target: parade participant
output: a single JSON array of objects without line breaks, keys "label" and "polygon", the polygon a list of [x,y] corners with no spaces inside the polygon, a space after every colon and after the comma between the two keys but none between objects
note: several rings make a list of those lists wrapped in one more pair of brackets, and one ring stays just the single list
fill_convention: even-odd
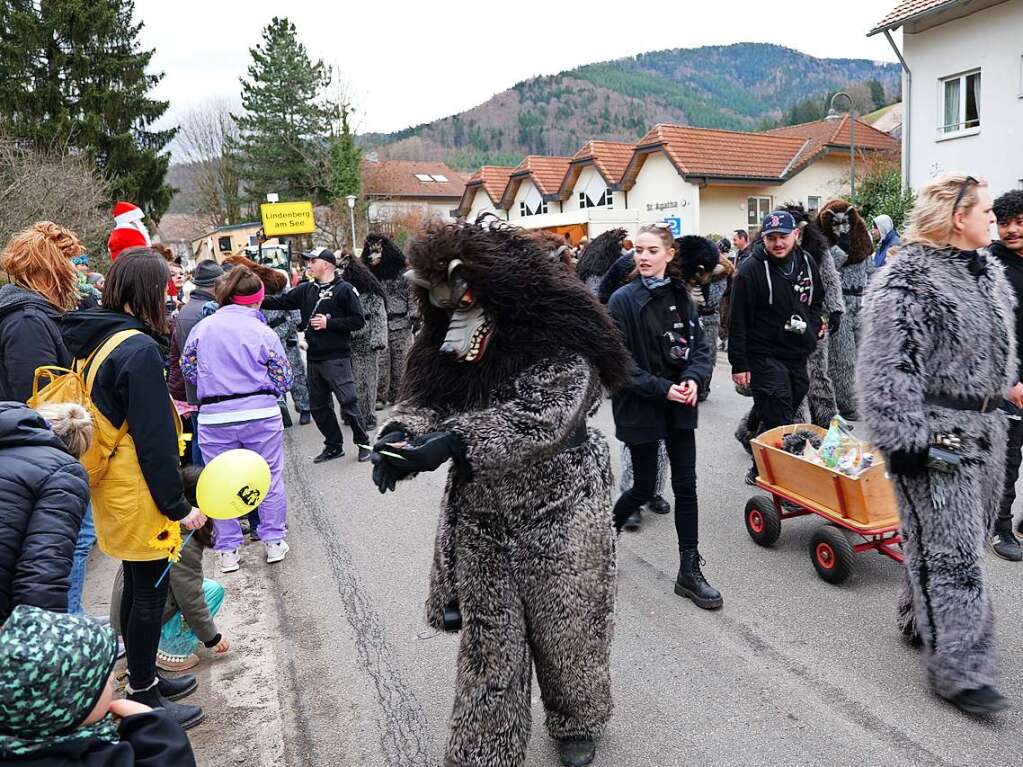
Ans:
[{"label": "parade participant", "polygon": [[68,230],[51,222],[39,222],[13,236],[0,256],[0,269],[6,272],[10,282],[0,287],[0,401],[26,402],[32,394],[35,370],[42,366],[68,367],[71,359],[60,336],[59,319],[61,314],[76,308],[79,300],[78,275],[69,259],[85,251],[76,236]]},{"label": "parade participant", "polygon": [[716,609],[724,603],[719,592],[708,583],[701,572],[702,559],[698,550],[698,511],[695,462],[695,433],[699,390],[705,386],[712,366],[710,345],[701,328],[698,314],[677,264],[667,271],[677,252],[669,230],[653,226],[642,227],[635,242],[636,279],[613,294],[607,308],[617,324],[634,359],[629,383],[615,394],[613,403],[616,437],[629,447],[635,478],[633,486],[621,495],[614,507],[614,524],[619,531],[654,494],[659,441],[665,442],[675,500],[675,523],[681,559],[674,592],[705,609]]},{"label": "parade participant", "polygon": [[152,241],[147,228],[143,222],[145,215],[141,209],[131,203],[119,200],[115,205],[112,214],[115,221],[115,226],[108,239],[108,251],[112,262],[116,260],[120,254],[127,249],[149,247]]},{"label": "parade participant", "polygon": [[[196,385],[201,408],[197,417],[200,428],[200,446],[205,464],[227,450],[248,449],[262,456],[269,466],[271,475],[270,489],[260,501],[258,534],[264,545],[268,564],[282,561],[290,548],[286,541],[287,502],[283,477],[284,445],[282,416],[277,400],[287,392],[291,383],[291,372],[283,346],[258,309],[266,293],[263,282],[247,266],[235,265],[217,288],[218,311],[195,326],[182,352],[181,365],[184,378]],[[238,519],[215,519],[215,549],[219,557],[221,571],[227,573],[239,570],[243,537]]]},{"label": "parade participant", "polygon": [[20,605],[0,630],[0,757],[3,763],[31,767],[195,767],[196,761],[187,737],[169,712],[126,699],[114,700],[114,664],[118,653],[114,631],[89,618],[65,615]]},{"label": "parade participant", "polygon": [[859,336],[859,314],[864,289],[873,270],[873,248],[866,224],[855,207],[844,200],[838,199],[827,202],[817,215],[818,224],[828,241],[832,258],[840,275],[845,308],[841,324],[829,334],[828,366],[838,412],[847,419],[855,421],[858,417],[855,387],[855,366]]},{"label": "parade participant", "polygon": [[374,429],[378,426],[375,408],[379,381],[379,358],[386,350],[388,335],[388,322],[384,288],[361,260],[342,254],[342,277],[354,287],[358,294],[366,317],[366,325],[351,334],[352,362],[360,414],[367,429]]},{"label": "parade participant", "polygon": [[874,217],[870,233],[873,241],[877,243],[873,264],[876,269],[883,266],[891,249],[895,247],[902,242],[890,216],[882,214]]},{"label": "parade participant", "polygon": [[410,297],[409,286],[402,276],[406,266],[405,257],[399,248],[386,236],[378,234],[369,234],[366,239],[360,257],[383,287],[388,318],[388,336],[387,349],[380,354],[380,368],[377,399],[378,403],[377,409],[395,402],[404,372],[409,349],[412,339],[412,317],[415,313]]},{"label": "parade participant", "polygon": [[[807,359],[815,349],[820,332],[824,290],[819,269],[809,255],[798,246],[799,231],[794,217],[788,211],[778,210],[766,215],[761,226],[762,240],[751,247],[750,256],[742,263],[734,280],[731,303],[728,353],[734,384],[751,390],[760,431],[795,422],[796,408],[808,392]],[[754,484],[757,473],[755,463],[745,478],[748,484]]]},{"label": "parade participant", "polygon": [[869,285],[864,304],[864,333],[871,341],[860,348],[857,382],[871,444],[882,452],[894,486],[902,527],[906,580],[899,601],[899,625],[906,638],[925,647],[929,680],[933,691],[967,713],[990,713],[1008,705],[995,688],[993,611],[981,564],[982,552],[1003,486],[992,478],[1004,475],[1005,417],[998,407],[1018,376],[1012,290],[999,264],[978,249],[989,244],[994,215],[986,184],[966,175],[945,173],[920,188],[902,247]]},{"label": "parade participant", "polygon": [[1015,190],[1002,195],[994,201],[993,211],[997,221],[999,241],[991,244],[990,251],[1003,265],[1006,277],[1012,286],[1016,297],[1015,320],[1017,355],[1020,365],[1015,374],[1014,384],[1007,395],[1009,413],[1005,479],[997,517],[994,525],[993,550],[1001,558],[1011,561],[1023,561],[1023,549],[1013,532],[1013,505],[1016,497],[1015,488],[1023,455],[1020,450],[1023,445],[1023,343],[1023,191]]},{"label": "parade participant", "polygon": [[[333,408],[332,397],[337,397],[343,420],[351,427],[356,445],[367,446],[369,439],[359,413],[351,356],[350,333],[363,327],[366,323],[362,307],[355,290],[337,274],[337,256],[328,248],[317,248],[304,255],[311,281],[301,283],[288,292],[264,298],[262,308],[267,309],[299,310],[307,344],[307,378],[312,416],[325,440],[324,450],[312,460],[315,464],[344,456],[343,435]],[[359,461],[369,460],[369,450],[359,446]]]},{"label": "parade participant", "polygon": [[91,424],[85,409],[75,405],[50,405],[49,415],[55,428],[65,435],[63,440],[39,413],[19,403],[0,401],[0,625],[16,605],[25,604],[60,612],[68,611],[68,597],[75,547],[83,517],[89,502],[88,476],[77,458],[86,449],[91,438]]},{"label": "parade participant", "polygon": [[125,585],[120,614],[127,652],[128,698],[153,707],[162,706],[184,727],[194,726],[205,718],[200,708],[170,701],[195,689],[195,677],[157,678],[155,661],[167,588],[167,579],[156,585],[167,561],[167,552],[152,545],[160,533],[179,521],[192,530],[205,524],[205,516],[185,500],[178,468],[180,426],[165,383],[163,357],[155,336],[163,337],[168,330],[163,301],[169,270],[165,259],[147,247],[126,250],[111,267],[101,309],[75,311],[64,316],[62,324],[65,344],[75,360],[86,361],[95,351],[101,361],[83,366],[90,396],[97,409],[95,424],[96,439],[116,447],[109,455],[105,473],[92,484],[93,513],[99,547],[110,557],[123,561]]},{"label": "parade participant", "polygon": [[614,537],[609,515],[612,480],[608,444],[600,432],[586,427],[587,417],[599,407],[605,386],[614,391],[625,381],[630,360],[611,321],[583,284],[518,229],[463,224],[433,225],[410,246],[410,279],[416,287],[425,325],[412,346],[400,400],[383,426],[375,457],[374,479],[383,492],[415,472],[431,471],[452,460],[437,539],[427,607],[429,624],[437,628],[457,628],[460,605],[462,633],[446,766],[512,767],[524,764],[530,727],[531,683],[534,666],[547,714],[547,727],[565,765],[588,765],[611,711],[609,660],[615,584]]},{"label": "parade participant", "polygon": [[700,286],[702,302],[698,309],[699,321],[711,352],[710,357],[711,364],[705,387],[701,387],[699,393],[699,401],[705,401],[710,393],[716,355],[716,346],[720,331],[720,318],[721,301],[735,270],[734,266],[728,256],[730,244],[728,240],[721,240],[718,244],[718,249],[721,254],[719,261],[720,269],[716,270],[710,280]]},{"label": "parade participant", "polygon": [[[588,243],[579,258],[576,268],[576,274],[594,295],[599,295],[599,287],[604,276],[616,261],[629,253],[624,244],[628,232],[623,228],[616,228],[602,233]],[[602,303],[607,303],[605,298]]]}]

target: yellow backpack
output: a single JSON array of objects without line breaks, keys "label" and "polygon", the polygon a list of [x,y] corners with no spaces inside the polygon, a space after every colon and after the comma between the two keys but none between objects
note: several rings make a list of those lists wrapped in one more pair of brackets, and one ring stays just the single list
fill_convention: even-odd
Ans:
[{"label": "yellow backpack", "polygon": [[99,368],[115,348],[126,339],[141,332],[133,328],[115,333],[100,345],[84,360],[75,359],[71,369],[54,366],[41,366],[35,370],[32,396],[27,403],[32,409],[44,404],[65,403],[75,403],[81,405],[89,412],[94,424],[94,438],[88,450],[79,458],[88,473],[91,486],[96,486],[106,473],[109,460],[126,434],[128,427],[127,418],[118,430],[99,428],[107,420],[92,401],[91,394]]}]

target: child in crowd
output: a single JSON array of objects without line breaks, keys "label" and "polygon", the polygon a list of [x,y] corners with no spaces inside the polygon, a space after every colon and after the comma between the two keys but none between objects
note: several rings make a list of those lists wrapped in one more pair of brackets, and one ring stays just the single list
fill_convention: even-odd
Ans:
[{"label": "child in crowd", "polygon": [[[200,660],[195,651],[200,643],[217,654],[226,653],[230,648],[230,642],[217,628],[213,619],[223,603],[225,591],[220,584],[203,576],[202,560],[204,549],[212,547],[213,521],[208,519],[205,526],[197,530],[181,551],[180,560],[172,566],[168,575],[170,587],[163,615],[163,623],[157,658],[157,667],[165,671],[180,672],[196,666]],[[181,469],[185,498],[197,508],[196,487],[203,467],[188,465]],[[111,605],[119,605],[124,578],[119,571],[114,583]],[[119,611],[114,608],[111,612],[112,625],[119,630]],[[182,538],[189,532],[182,529]]]},{"label": "child in crowd", "polygon": [[195,767],[196,761],[185,732],[165,711],[127,700],[113,700],[113,669],[117,647],[113,631],[88,617],[59,614],[26,605],[17,606],[0,631],[0,763],[30,767],[67,767],[74,764],[92,767]]}]

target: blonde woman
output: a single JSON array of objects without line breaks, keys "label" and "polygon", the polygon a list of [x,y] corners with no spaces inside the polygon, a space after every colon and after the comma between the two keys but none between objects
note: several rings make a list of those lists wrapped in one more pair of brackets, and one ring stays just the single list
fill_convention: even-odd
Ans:
[{"label": "blonde woman", "polygon": [[872,280],[865,297],[857,379],[862,412],[874,445],[882,451],[894,484],[903,527],[906,582],[899,602],[899,626],[908,641],[924,646],[932,690],[965,712],[979,714],[1002,710],[1008,704],[995,688],[993,614],[981,564],[982,548],[998,503],[1006,442],[1006,419],[999,407],[1015,376],[1014,296],[999,264],[981,249],[989,244],[994,217],[987,183],[963,174],[943,174],[921,188],[904,240]]},{"label": "blonde woman", "polygon": [[9,284],[0,287],[0,401],[26,402],[31,395],[34,373],[37,367],[50,365],[67,366],[71,360],[62,340],[58,325],[59,315],[76,308],[78,301],[78,275],[71,260],[85,251],[74,233],[52,222],[42,221],[14,235],[0,256],[0,269],[7,273]]}]

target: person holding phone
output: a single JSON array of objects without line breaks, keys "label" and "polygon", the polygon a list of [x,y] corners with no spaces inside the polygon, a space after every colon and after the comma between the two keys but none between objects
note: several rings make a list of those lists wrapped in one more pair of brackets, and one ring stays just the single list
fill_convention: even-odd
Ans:
[{"label": "person holding phone", "polygon": [[702,559],[698,549],[698,514],[695,442],[699,391],[707,385],[712,366],[710,344],[701,328],[698,313],[675,262],[675,243],[669,228],[654,225],[641,228],[635,243],[636,273],[631,282],[613,293],[607,306],[635,360],[629,383],[612,398],[617,438],[627,445],[632,458],[635,482],[620,496],[614,508],[615,529],[638,529],[639,509],[653,498],[656,478],[658,441],[665,440],[675,501],[674,514],[680,554],[680,567],[675,586],[676,594],[687,597],[703,609],[716,609],[724,604],[720,592],[708,583],[701,570]]}]

